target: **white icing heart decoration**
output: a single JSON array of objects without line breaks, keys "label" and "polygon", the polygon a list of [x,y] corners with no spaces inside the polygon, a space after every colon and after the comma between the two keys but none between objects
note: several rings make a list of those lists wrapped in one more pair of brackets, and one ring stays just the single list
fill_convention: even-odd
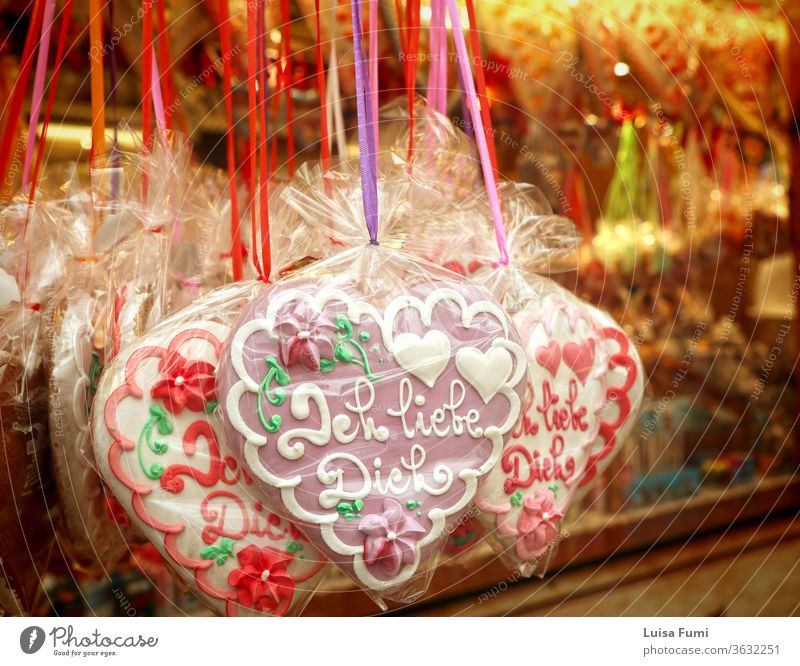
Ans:
[{"label": "white icing heart decoration", "polygon": [[574,299],[559,295],[549,296],[512,317],[525,341],[529,364],[527,391],[522,417],[505,448],[499,465],[495,467],[479,490],[477,505],[481,510],[480,521],[487,530],[499,538],[514,566],[529,572],[551,551],[558,538],[561,520],[570,506],[588,490],[588,483],[604,470],[623,443],[634,422],[643,392],[643,373],[638,355],[623,332],[607,315]]},{"label": "white icing heart decoration", "polygon": [[512,355],[505,348],[495,346],[484,352],[473,347],[469,347],[459,350],[456,356],[456,366],[459,372],[478,392],[485,403],[489,402],[502,388],[512,373],[514,364]]},{"label": "white icing heart decoration", "polygon": [[450,342],[445,334],[437,330],[427,331],[423,338],[413,333],[400,333],[393,340],[394,355],[398,365],[421,380],[427,387],[433,387],[439,377],[447,365],[450,357]]},{"label": "white icing heart decoration", "polygon": [[292,525],[267,510],[251,478],[225,450],[213,412],[216,405],[214,375],[228,327],[212,322],[191,322],[171,326],[169,319],[152,332],[126,347],[105,372],[96,398],[93,420],[94,448],[101,474],[130,517],[194,593],[221,615],[282,615],[300,612],[325,570],[324,558]]}]

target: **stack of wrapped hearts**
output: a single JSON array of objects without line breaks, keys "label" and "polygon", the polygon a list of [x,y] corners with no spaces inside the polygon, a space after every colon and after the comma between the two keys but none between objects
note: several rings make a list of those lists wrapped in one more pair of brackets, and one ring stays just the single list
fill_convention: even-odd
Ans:
[{"label": "stack of wrapped hearts", "polygon": [[[336,567],[382,605],[388,600],[408,603],[423,595],[450,535],[468,525],[494,546],[505,563],[523,576],[540,573],[559,542],[564,517],[618,452],[633,425],[645,382],[637,352],[617,323],[551,281],[545,274],[569,263],[580,243],[569,221],[553,216],[534,187],[505,182],[498,186],[510,252],[507,260],[498,261],[493,218],[469,139],[454,132],[448,120],[418,103],[412,154],[407,131],[388,132],[394,144],[380,156],[378,194],[380,244],[368,243],[358,165],[343,161],[325,173],[309,163],[269,192],[272,279],[229,279],[229,217],[225,178],[177,159],[175,146],[158,143],[148,158],[149,193],[132,202],[137,187],[122,187],[124,202],[109,187],[69,188],[70,200],[41,197],[28,227],[46,239],[68,228],[77,239],[70,253],[59,242],[59,261],[45,259],[46,241],[32,247],[4,234],[5,311],[25,311],[25,317],[3,318],[2,374],[16,372],[16,390],[2,396],[5,452],[50,431],[38,474],[49,464],[54,480],[48,514],[71,564],[90,573],[113,567],[143,543],[158,551],[169,572],[217,613],[231,615],[299,615],[326,575]],[[30,603],[29,572],[40,563],[20,556],[21,545],[4,539],[0,550],[5,578],[0,601],[11,613]],[[244,232],[247,262],[257,257],[259,243]],[[29,253],[24,286],[14,262]]]}]

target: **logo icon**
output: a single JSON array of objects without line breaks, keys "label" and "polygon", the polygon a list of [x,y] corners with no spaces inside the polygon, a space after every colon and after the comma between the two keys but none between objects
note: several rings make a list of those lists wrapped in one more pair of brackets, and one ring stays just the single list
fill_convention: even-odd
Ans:
[{"label": "logo icon", "polygon": [[40,650],[44,643],[45,639],[45,631],[40,627],[32,626],[23,630],[20,637],[20,646],[23,652],[27,654],[33,654]]}]

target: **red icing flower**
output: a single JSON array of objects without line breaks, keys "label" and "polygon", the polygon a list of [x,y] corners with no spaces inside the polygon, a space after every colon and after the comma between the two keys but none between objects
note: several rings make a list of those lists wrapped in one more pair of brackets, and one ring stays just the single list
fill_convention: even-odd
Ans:
[{"label": "red icing flower", "polygon": [[185,407],[194,412],[200,412],[204,411],[208,402],[214,400],[216,393],[214,373],[216,368],[208,362],[196,360],[190,361],[177,352],[173,351],[162,357],[159,366],[161,377],[153,386],[151,392],[152,397],[164,399],[165,408],[173,414],[179,414]]},{"label": "red icing flower", "polygon": [[426,530],[413,519],[404,513],[402,507],[397,501],[388,498],[383,501],[383,513],[364,516],[357,527],[364,536],[364,561],[369,567],[380,563],[386,576],[394,576],[399,572],[403,564],[412,564],[415,560],[416,542]]},{"label": "red icing flower", "polygon": [[520,513],[517,527],[519,534],[517,542],[517,552],[520,558],[524,560],[534,559],[542,554],[558,537],[558,524],[563,515],[555,506],[555,499],[552,491],[545,488],[540,488],[535,491],[534,496],[525,499]]},{"label": "red icing flower", "polygon": [[316,310],[305,302],[297,304],[295,309],[278,320],[275,327],[281,337],[280,356],[284,366],[289,367],[299,363],[307,369],[313,372],[320,372],[320,358],[333,358],[334,350],[332,335],[338,328],[322,313]]},{"label": "red icing flower", "polygon": [[228,584],[237,589],[238,603],[262,613],[270,613],[274,615],[283,615],[290,605],[294,591],[294,580],[288,572],[288,566],[292,559],[292,555],[267,546],[261,548],[251,545],[241,550],[237,555],[240,567],[229,574]]}]

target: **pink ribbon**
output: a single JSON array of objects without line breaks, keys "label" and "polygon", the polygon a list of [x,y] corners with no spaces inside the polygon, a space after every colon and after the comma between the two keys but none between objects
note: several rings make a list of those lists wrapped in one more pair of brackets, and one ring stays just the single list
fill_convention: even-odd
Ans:
[{"label": "pink ribbon", "polygon": [[448,48],[445,18],[446,14],[446,7],[443,0],[431,0],[431,19],[429,31],[429,47],[431,55],[427,93],[429,106],[441,114],[446,114],[447,100],[447,58]]},{"label": "pink ribbon", "polygon": [[160,85],[160,75],[155,54],[155,49],[151,51],[152,57],[151,79],[152,97],[156,120],[159,131],[162,134],[166,132],[167,128],[163,98]]},{"label": "pink ribbon", "polygon": [[30,170],[32,162],[38,121],[44,96],[45,78],[48,61],[50,40],[54,19],[56,0],[47,0],[45,7],[39,45],[32,96],[32,102],[23,172],[22,185],[23,191],[27,190],[29,183]]},{"label": "pink ribbon", "polygon": [[455,0],[446,0],[451,19],[453,36],[456,49],[458,67],[464,84],[467,106],[469,110],[477,142],[481,165],[493,218],[496,239],[500,256],[498,261],[502,265],[507,265],[509,261],[508,247],[498,193],[487,142],[483,127],[477,95],[473,78],[457,5]]}]

